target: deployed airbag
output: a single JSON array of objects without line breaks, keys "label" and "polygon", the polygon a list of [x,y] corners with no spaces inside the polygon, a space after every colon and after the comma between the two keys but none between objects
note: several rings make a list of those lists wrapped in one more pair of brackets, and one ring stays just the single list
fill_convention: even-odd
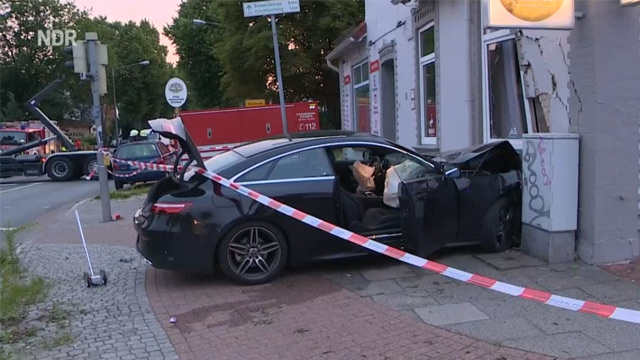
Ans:
[{"label": "deployed airbag", "polygon": [[397,165],[392,166],[386,171],[385,184],[383,195],[383,202],[390,207],[399,208],[399,186],[403,179],[407,180],[416,178],[422,170],[422,166],[411,160],[407,160]]},{"label": "deployed airbag", "polygon": [[376,168],[368,166],[358,161],[356,161],[353,166],[353,175],[357,182],[358,186],[356,190],[358,192],[367,192],[375,190],[375,182],[373,176]]}]

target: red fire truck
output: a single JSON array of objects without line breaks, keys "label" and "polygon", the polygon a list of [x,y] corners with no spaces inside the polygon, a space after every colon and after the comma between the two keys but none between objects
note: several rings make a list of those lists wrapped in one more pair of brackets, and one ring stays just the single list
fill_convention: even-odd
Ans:
[{"label": "red fire truck", "polygon": [[[38,127],[26,126],[17,127],[13,126],[11,127],[0,127],[0,151],[8,150],[24,144],[43,139],[47,137],[46,130],[43,126]],[[25,153],[29,155],[44,155],[48,153],[46,143],[40,146],[26,150]]]},{"label": "red fire truck", "polygon": [[[190,111],[186,111],[179,114],[186,128],[205,160],[231,147],[244,143],[282,134],[283,130],[280,105],[276,104],[253,107],[243,107]],[[286,104],[287,124],[289,133],[313,131],[320,130],[318,102],[299,102]]]}]

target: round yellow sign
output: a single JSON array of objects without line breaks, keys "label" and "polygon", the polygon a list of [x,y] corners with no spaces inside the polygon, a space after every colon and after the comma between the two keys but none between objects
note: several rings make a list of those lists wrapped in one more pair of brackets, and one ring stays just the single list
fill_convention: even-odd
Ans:
[{"label": "round yellow sign", "polygon": [[510,13],[521,20],[535,22],[543,21],[556,13],[560,8],[564,0],[500,0],[505,9]]}]

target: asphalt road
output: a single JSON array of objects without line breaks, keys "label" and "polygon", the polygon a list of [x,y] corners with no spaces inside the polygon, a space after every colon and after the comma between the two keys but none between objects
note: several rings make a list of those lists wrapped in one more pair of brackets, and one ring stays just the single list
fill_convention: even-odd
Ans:
[{"label": "asphalt road", "polygon": [[[64,206],[93,197],[99,194],[99,185],[98,181],[79,180],[67,182],[53,182],[44,176],[36,178],[20,179],[10,182],[6,179],[0,183],[0,228],[14,228],[34,221],[46,213]],[[113,189],[113,181],[110,181],[110,188]]]}]

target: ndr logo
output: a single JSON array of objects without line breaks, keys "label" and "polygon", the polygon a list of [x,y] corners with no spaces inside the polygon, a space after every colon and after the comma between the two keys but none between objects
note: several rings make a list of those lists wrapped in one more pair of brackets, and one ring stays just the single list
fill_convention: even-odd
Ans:
[{"label": "ndr logo", "polygon": [[38,30],[37,38],[38,46],[46,46],[50,47],[57,46],[65,46],[76,45],[76,30],[67,29],[65,30]]}]

